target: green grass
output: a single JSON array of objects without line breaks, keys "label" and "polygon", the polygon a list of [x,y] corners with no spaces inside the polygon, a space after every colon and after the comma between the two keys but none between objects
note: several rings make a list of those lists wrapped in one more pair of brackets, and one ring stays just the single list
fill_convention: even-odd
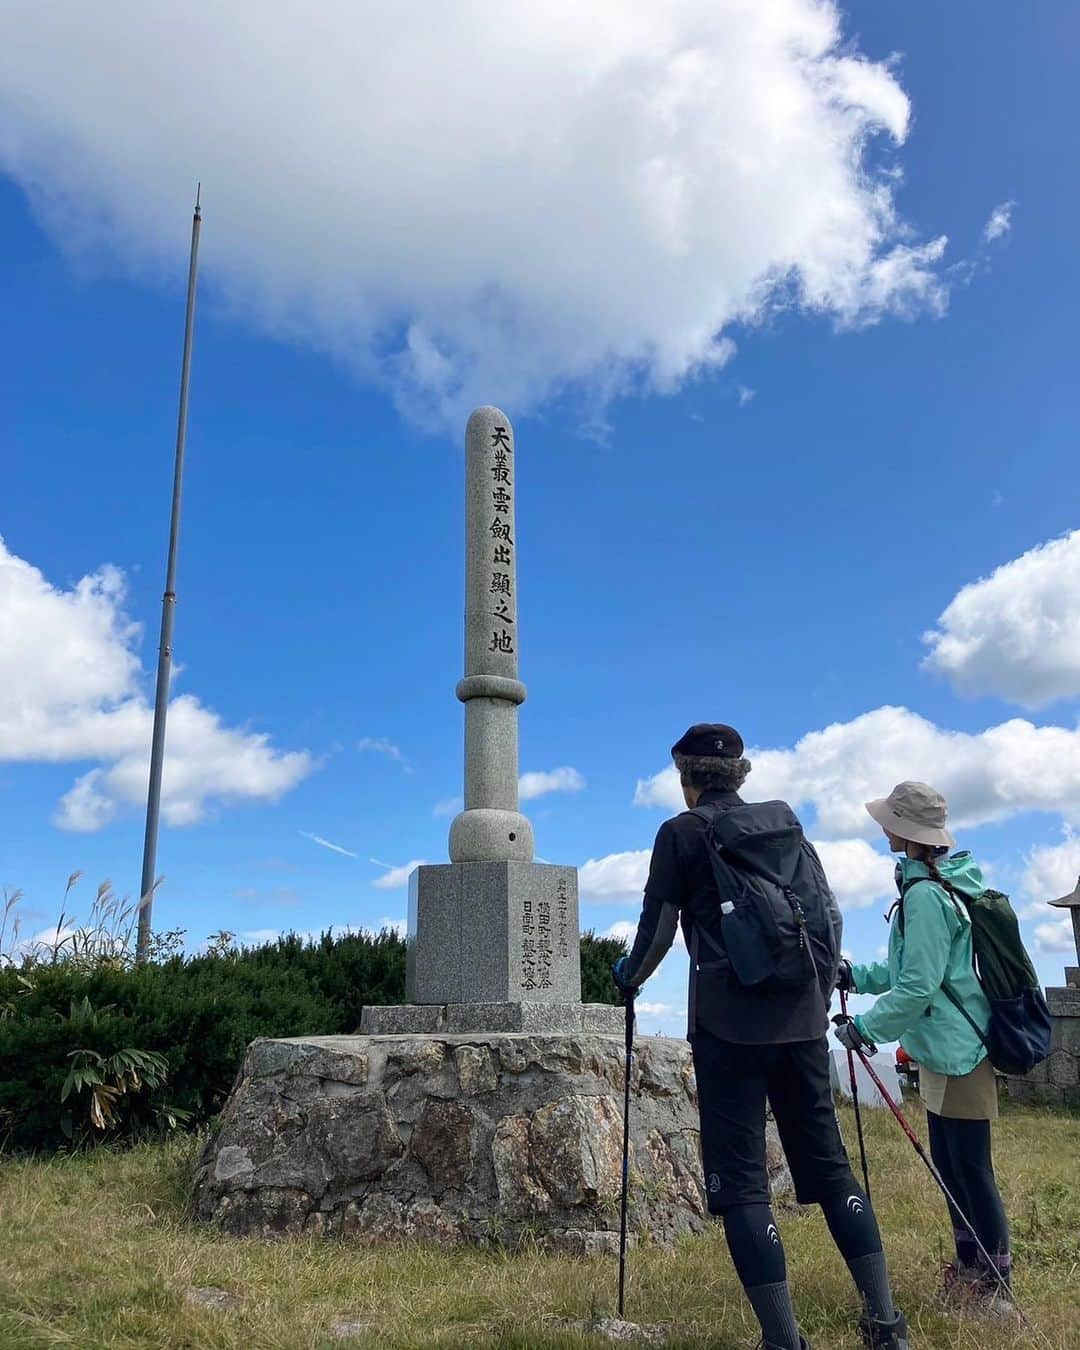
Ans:
[{"label": "green grass", "polygon": [[[85,1350],[161,1347],[201,1350],[304,1350],[309,1347],[475,1347],[505,1350],[566,1350],[609,1343],[561,1328],[562,1319],[585,1321],[614,1312],[616,1261],[557,1259],[536,1252],[456,1251],[400,1246],[363,1249],[341,1241],[306,1239],[275,1242],[228,1239],[188,1221],[184,1193],[197,1142],[179,1138],[169,1143],[48,1160],[10,1160],[0,1163],[0,1345],[6,1350],[67,1346]],[[1005,1112],[995,1131],[995,1156],[1014,1230],[1018,1295],[1052,1347],[1063,1350],[1080,1345],[1080,1314],[1075,1297],[1080,1269],[1080,1117],[1016,1108]],[[1036,1343],[1015,1328],[950,1320],[932,1303],[949,1230],[937,1192],[892,1118],[872,1111],[866,1124],[875,1198],[899,1300],[911,1323],[914,1347],[996,1350]],[[647,1244],[631,1254],[626,1315],[637,1322],[669,1326],[668,1346],[684,1350],[755,1345],[757,1330],[742,1299],[719,1231],[666,1252]],[[854,1291],[817,1210],[780,1215],[798,1313],[814,1350],[856,1350]],[[224,1288],[242,1301],[229,1311],[191,1307],[185,1295],[200,1285]],[[341,1318],[356,1319],[364,1328],[349,1341],[331,1339],[331,1327]],[[916,1105],[910,1114],[924,1138],[926,1125]],[[845,1134],[854,1146],[854,1125],[845,1114]]]}]

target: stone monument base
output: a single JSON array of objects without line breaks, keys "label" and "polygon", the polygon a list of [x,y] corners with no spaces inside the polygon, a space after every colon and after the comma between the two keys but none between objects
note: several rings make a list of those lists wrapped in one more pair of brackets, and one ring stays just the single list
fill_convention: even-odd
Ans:
[{"label": "stone monument base", "polygon": [[1047,1059],[1023,1077],[1006,1077],[1007,1094],[1015,1100],[1048,1102],[1067,1107],[1080,1107],[1080,980],[1073,984],[1070,977],[1070,968],[1066,968],[1066,976],[1070,983],[1063,987],[1047,987],[1045,993],[1051,1017],[1050,1053]]},{"label": "stone monument base", "polygon": [[[496,1242],[512,1248],[528,1237],[551,1249],[587,1255],[618,1250],[624,1047],[621,1037],[585,1032],[569,1034],[485,1033],[305,1037],[253,1042],[222,1116],[220,1129],[203,1153],[193,1187],[194,1213],[234,1234],[328,1233],[370,1242],[413,1238],[439,1243]],[[695,1085],[689,1047],[681,1040],[642,1037],[635,1045],[631,1126],[631,1230],[665,1244],[705,1228],[707,1217],[701,1183]],[[779,1195],[791,1185],[775,1138],[770,1142],[770,1170]]]},{"label": "stone monument base", "polygon": [[[444,1004],[520,1002],[578,1002],[581,994],[577,877],[576,868],[516,860],[419,865],[410,876],[405,998],[412,1004]],[[485,815],[473,810],[464,816]]]},{"label": "stone monument base", "polygon": [[589,1033],[624,1034],[624,1008],[603,1004],[536,1002],[462,1004],[366,1006],[361,1013],[361,1033],[373,1035],[426,1034],[450,1034],[484,1032],[530,1032],[558,1034]]}]

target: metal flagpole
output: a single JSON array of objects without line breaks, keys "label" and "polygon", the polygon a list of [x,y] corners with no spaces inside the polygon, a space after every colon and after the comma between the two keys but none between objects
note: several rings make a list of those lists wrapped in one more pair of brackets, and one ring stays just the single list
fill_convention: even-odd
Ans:
[{"label": "metal flagpole", "polygon": [[142,867],[137,935],[136,960],[141,963],[147,959],[150,939],[167,711],[170,682],[173,633],[176,597],[175,592],[190,373],[197,278],[198,251],[201,222],[201,188],[199,184],[193,215],[176,445],[170,534],[165,588],[162,605],[162,619],[157,674],[146,823]]}]

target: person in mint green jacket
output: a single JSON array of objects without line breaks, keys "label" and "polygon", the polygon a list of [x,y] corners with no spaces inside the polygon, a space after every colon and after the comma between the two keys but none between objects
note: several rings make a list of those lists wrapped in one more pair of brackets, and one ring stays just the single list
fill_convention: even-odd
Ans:
[{"label": "person in mint green jacket", "polygon": [[[987,1031],[991,1010],[975,973],[971,924],[963,898],[983,893],[982,873],[969,851],[948,855],[955,842],[947,827],[947,804],[941,794],[925,784],[905,781],[887,797],[866,804],[869,814],[882,826],[892,851],[903,855],[896,870],[900,898],[894,908],[886,962],[864,965],[842,962],[838,985],[848,990],[879,996],[871,1009],[838,1028],[837,1037],[846,1048],[872,1049],[877,1043],[897,1040],[919,1066],[920,1095],[926,1106],[932,1158],[1007,1284],[1012,1272],[1008,1225],[992,1165],[990,1123],[997,1115],[996,1078],[976,1028]],[[945,1297],[952,1306],[1006,1316],[1012,1311],[993,1272],[985,1269],[973,1238],[950,1205],[957,1259],[945,1269]]]}]

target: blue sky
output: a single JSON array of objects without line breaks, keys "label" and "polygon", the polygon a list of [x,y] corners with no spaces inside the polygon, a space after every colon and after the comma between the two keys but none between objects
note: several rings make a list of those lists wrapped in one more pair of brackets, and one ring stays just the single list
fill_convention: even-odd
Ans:
[{"label": "blue sky", "polygon": [[[523,771],[575,770],[528,803],[541,857],[582,866],[582,922],[601,931],[635,919],[645,852],[672,802],[666,749],[692,720],[733,721],[758,752],[749,787],[796,801],[848,907],[848,948],[870,957],[882,943],[890,868],[857,805],[905,776],[929,777],[949,792],[968,843],[1020,899],[1044,977],[1059,983],[1067,949],[1037,902],[1071,887],[1080,866],[1080,547],[1074,377],[1077,97],[1071,65],[1080,19],[1068,6],[849,6],[829,36],[830,7],[794,0],[767,7],[676,3],[604,7],[561,26],[538,5],[515,17],[468,5],[469,28],[420,39],[403,15],[368,15],[369,28],[247,31],[238,18],[195,6],[214,39],[203,66],[194,32],[164,46],[152,16],[60,5],[55,41],[36,43],[33,6],[0,68],[3,467],[0,653],[0,883],[25,891],[26,931],[45,928],[74,869],[84,910],[101,878],[130,893],[138,887],[145,760],[167,530],[191,187],[202,176],[205,220],[179,578],[169,825],[161,835],[156,927],[246,933],[376,924],[405,915],[405,887],[375,885],[411,861],[446,858],[447,803],[461,791],[462,425],[472,402],[502,404],[517,426]],[[647,992],[657,1026],[679,1033],[686,957],[676,951]],[[478,34],[490,36],[489,69],[448,68]],[[387,99],[376,118],[357,108],[367,60]],[[398,114],[437,75],[447,100]],[[378,52],[418,42],[399,65]],[[791,65],[793,34],[810,53]]]}]

